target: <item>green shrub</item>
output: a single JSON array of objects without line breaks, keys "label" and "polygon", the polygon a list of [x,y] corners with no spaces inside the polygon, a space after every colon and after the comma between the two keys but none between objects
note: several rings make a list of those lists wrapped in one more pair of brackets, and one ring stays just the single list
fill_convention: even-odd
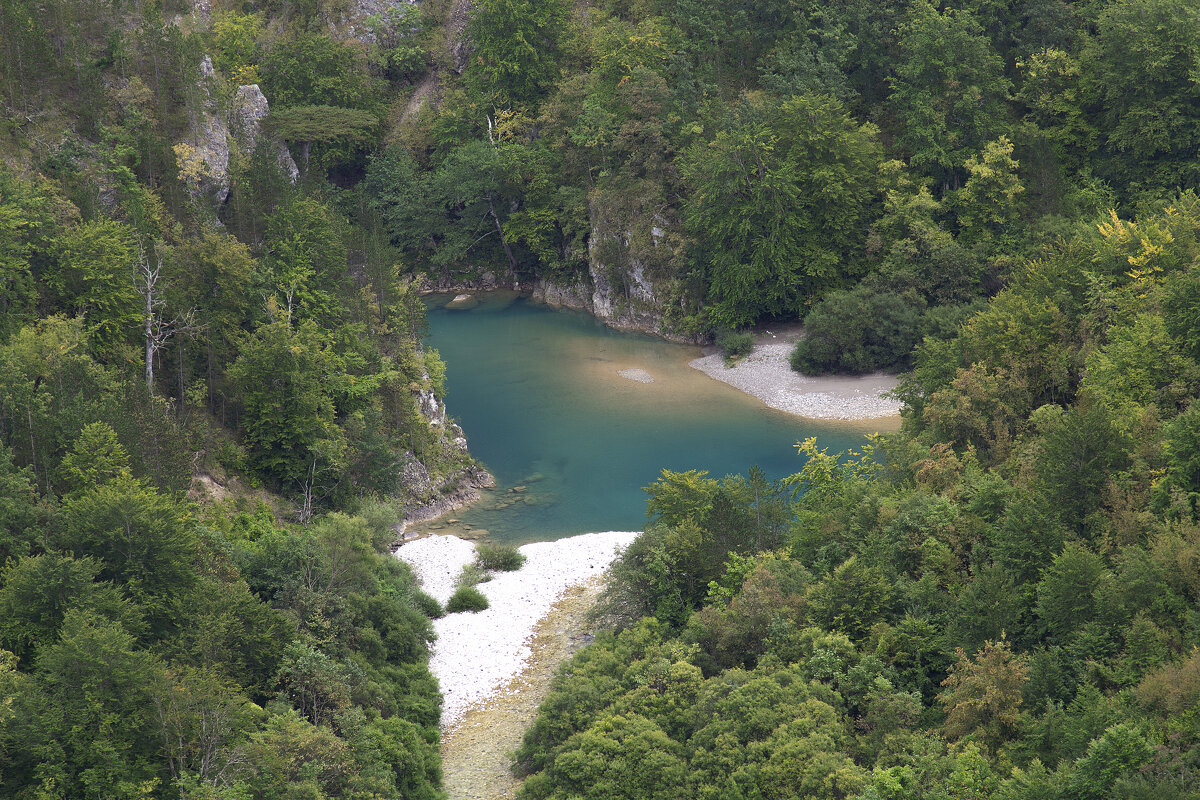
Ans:
[{"label": "green shrub", "polygon": [[473,586],[480,583],[490,581],[492,577],[490,573],[477,562],[473,562],[465,565],[457,581],[457,586]]},{"label": "green shrub", "polygon": [[446,606],[447,613],[456,613],[464,611],[478,612],[487,609],[489,605],[487,598],[477,589],[473,586],[468,585],[459,587],[451,597]]},{"label": "green shrub", "polygon": [[442,617],[447,613],[437,599],[429,595],[423,591],[418,590],[412,594],[412,602],[420,612],[431,619],[437,619]]},{"label": "green shrub", "polygon": [[515,571],[521,569],[527,558],[512,545],[489,543],[481,543],[476,546],[476,562],[481,569],[497,571]]},{"label": "green shrub", "polygon": [[805,318],[805,337],[797,342],[790,359],[792,369],[810,375],[832,372],[858,374],[907,366],[913,348],[920,339],[921,316],[925,305],[923,300],[911,293],[899,294],[886,291],[876,291],[862,284],[851,290],[830,293]]},{"label": "green shrub", "polygon": [[430,388],[439,400],[444,400],[446,395],[446,364],[440,357],[439,351],[431,347],[424,350],[424,364],[429,377]]},{"label": "green shrub", "polygon": [[754,337],[750,332],[744,331],[740,332],[732,330],[722,330],[717,332],[715,339],[716,346],[721,349],[727,362],[751,354],[754,346]]}]

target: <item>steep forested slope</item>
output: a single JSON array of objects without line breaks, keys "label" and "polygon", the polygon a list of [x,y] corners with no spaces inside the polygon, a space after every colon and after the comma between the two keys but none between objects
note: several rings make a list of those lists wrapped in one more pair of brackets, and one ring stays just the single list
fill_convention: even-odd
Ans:
[{"label": "steep forested slope", "polygon": [[492,0],[446,3],[1,1],[0,13],[0,693],[0,789],[18,797],[251,797],[429,796],[437,792],[436,700],[423,665],[429,604],[384,551],[395,516],[385,498],[419,505],[452,488],[471,467],[439,405],[441,361],[418,347],[423,325],[416,272],[443,283],[517,283],[620,324],[693,335],[812,312],[796,366],[809,370],[910,366],[907,432],[852,469],[817,456],[801,474],[799,506],[759,479],[719,485],[690,476],[665,480],[651,509],[663,525],[630,554],[614,610],[646,621],[590,652],[522,755],[531,795],[598,792],[866,796],[1186,796],[1195,783],[1195,342],[1200,12],[1187,0],[1003,0],[775,2]]},{"label": "steep forested slope", "polygon": [[[390,553],[400,510],[438,499],[475,468],[440,404],[444,371],[435,352],[421,350],[425,313],[414,282],[374,238],[361,201],[323,178],[321,154],[377,128],[381,77],[362,68],[364,53],[338,35],[307,33],[290,8],[263,9],[256,17],[231,8],[171,8],[152,3],[14,2],[0,5],[0,333],[0,794],[6,797],[145,798],[438,797],[438,690],[426,667],[431,615],[441,612]],[[324,68],[349,58],[349,84],[309,83],[296,63]],[[303,102],[321,122],[315,131],[292,111]],[[281,110],[271,122],[259,78]],[[281,136],[296,140],[297,166]]]},{"label": "steep forested slope", "polygon": [[[584,306],[617,323],[695,331],[749,324],[766,316],[797,317],[830,290],[847,289],[862,280],[872,313],[937,332],[947,327],[947,311],[926,313],[929,306],[962,306],[996,291],[1023,257],[1043,242],[1087,228],[1111,207],[1129,216],[1136,208],[1196,186],[1198,85],[1193,66],[1200,48],[1200,20],[1193,5],[1179,0],[972,2],[696,2],[685,0],[567,4],[560,0],[477,0],[468,30],[471,56],[446,60],[438,99],[389,135],[390,146],[367,167],[367,186],[389,236],[412,264],[458,281],[492,271],[542,285],[549,298]],[[851,338],[883,339],[882,351],[861,367],[817,352],[808,366],[853,369],[904,362],[913,339],[889,334],[888,322]]]},{"label": "steep forested slope", "polygon": [[697,473],[667,473],[649,489],[652,524],[616,566],[606,608],[621,628],[580,653],[563,671],[516,759],[527,798],[1146,798],[1200,797],[1200,616],[1197,427],[1200,200],[1189,194],[1133,223],[1113,219],[1089,236],[1046,248],[950,340],[925,339],[907,384],[904,430],[838,459],[809,440],[799,448],[808,461],[792,479],[771,485],[755,475],[716,481]]}]

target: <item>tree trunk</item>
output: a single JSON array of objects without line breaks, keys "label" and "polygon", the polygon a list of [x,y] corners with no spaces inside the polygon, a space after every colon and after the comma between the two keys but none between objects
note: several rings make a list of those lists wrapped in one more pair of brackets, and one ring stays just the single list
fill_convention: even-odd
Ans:
[{"label": "tree trunk", "polygon": [[501,223],[495,210],[493,198],[489,195],[488,202],[489,212],[493,219],[504,250],[512,270],[515,276],[517,265],[510,246],[503,232]]},{"label": "tree trunk", "polygon": [[148,279],[145,296],[146,305],[145,328],[145,373],[147,386],[149,394],[153,397],[154,391],[153,387],[154,375],[153,361],[154,355],[153,316],[153,285]]}]

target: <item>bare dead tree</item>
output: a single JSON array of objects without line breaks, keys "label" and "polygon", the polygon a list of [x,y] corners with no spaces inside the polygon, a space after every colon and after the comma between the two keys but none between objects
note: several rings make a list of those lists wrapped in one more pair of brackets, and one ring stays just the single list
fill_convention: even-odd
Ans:
[{"label": "bare dead tree", "polygon": [[139,244],[138,263],[138,290],[145,302],[144,315],[145,373],[148,392],[154,395],[154,361],[157,354],[174,335],[193,336],[202,331],[206,326],[198,322],[194,307],[166,321],[160,311],[165,304],[165,288],[162,284],[162,263],[155,248],[154,258],[148,258],[143,248]]},{"label": "bare dead tree", "polygon": [[324,476],[338,471],[338,465],[319,444],[310,454],[310,461],[301,485],[302,491],[302,502],[298,517],[301,524],[307,525],[313,518],[317,501],[328,494],[328,489],[321,491],[321,485]]},{"label": "bare dead tree", "polygon": [[162,744],[161,754],[166,758],[173,778],[185,772],[196,775],[203,783],[215,786],[225,785],[234,781],[249,763],[247,748],[238,741],[245,727],[247,716],[246,701],[228,686],[205,671],[184,669],[183,673],[165,669],[150,686],[150,695]]}]

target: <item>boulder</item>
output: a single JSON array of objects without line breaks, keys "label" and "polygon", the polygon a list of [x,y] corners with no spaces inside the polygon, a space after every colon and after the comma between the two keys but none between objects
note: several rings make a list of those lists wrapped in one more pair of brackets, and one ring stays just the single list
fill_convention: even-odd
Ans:
[{"label": "boulder", "polygon": [[[230,128],[242,152],[248,154],[254,153],[264,136],[262,125],[269,113],[269,104],[257,83],[238,87],[232,100],[229,111]],[[285,144],[273,138],[267,138],[266,143],[280,168],[293,185],[299,177],[299,171],[295,162]]]}]

